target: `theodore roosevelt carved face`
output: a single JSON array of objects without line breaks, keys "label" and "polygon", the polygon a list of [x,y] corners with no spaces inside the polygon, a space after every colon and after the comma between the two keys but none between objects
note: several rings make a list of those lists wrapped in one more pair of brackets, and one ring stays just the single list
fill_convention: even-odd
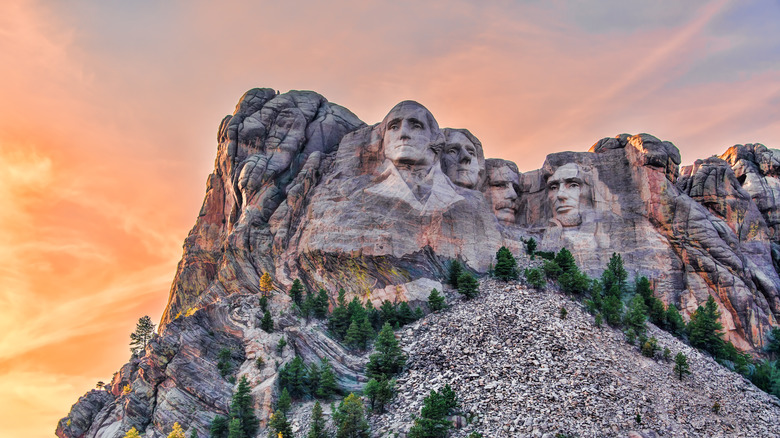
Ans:
[{"label": "theodore roosevelt carved face", "polygon": [[476,189],[484,172],[484,157],[481,144],[468,130],[452,129],[444,128],[445,142],[441,160],[442,169],[454,184],[469,189]]},{"label": "theodore roosevelt carved face", "polygon": [[492,206],[494,213],[499,221],[507,223],[515,223],[518,207],[519,181],[519,176],[517,168],[515,164],[509,161],[497,159],[490,159],[486,161],[487,183],[486,194]]},{"label": "theodore roosevelt carved face", "polygon": [[581,205],[583,198],[587,191],[587,186],[585,182],[584,173],[580,166],[574,163],[569,163],[557,168],[555,172],[548,178],[547,183],[548,198],[553,212],[553,218],[559,222],[563,227],[571,227],[579,225],[582,221],[580,211]]}]

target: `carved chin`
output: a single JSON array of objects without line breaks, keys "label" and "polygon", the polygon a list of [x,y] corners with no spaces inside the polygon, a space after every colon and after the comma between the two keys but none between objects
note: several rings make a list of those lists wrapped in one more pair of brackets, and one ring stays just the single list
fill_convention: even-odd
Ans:
[{"label": "carved chin", "polygon": [[495,214],[498,220],[502,222],[514,223],[516,218],[516,212],[511,209],[501,209],[499,210],[495,210]]},{"label": "carved chin", "polygon": [[565,214],[559,214],[554,217],[563,227],[572,227],[577,226],[581,224],[581,218],[578,211],[572,211]]}]

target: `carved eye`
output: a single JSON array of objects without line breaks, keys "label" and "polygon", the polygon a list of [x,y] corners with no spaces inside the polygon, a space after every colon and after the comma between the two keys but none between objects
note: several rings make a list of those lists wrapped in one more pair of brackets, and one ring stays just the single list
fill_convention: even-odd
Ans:
[{"label": "carved eye", "polygon": [[447,150],[447,154],[452,155],[456,155],[458,152],[456,148],[452,148]]},{"label": "carved eye", "polygon": [[580,184],[576,182],[572,182],[568,184],[569,189],[570,188],[579,188]]},{"label": "carved eye", "polygon": [[548,187],[549,190],[553,191],[558,190],[558,184],[550,184]]},{"label": "carved eye", "polygon": [[471,148],[467,148],[467,152],[473,157],[476,155],[475,150]]},{"label": "carved eye", "polygon": [[412,122],[412,127],[415,129],[423,129],[424,127],[422,123],[417,121],[413,121],[415,122]]},{"label": "carved eye", "polygon": [[392,124],[388,125],[388,129],[393,130],[397,130],[399,128],[399,124],[397,123],[390,123]]}]

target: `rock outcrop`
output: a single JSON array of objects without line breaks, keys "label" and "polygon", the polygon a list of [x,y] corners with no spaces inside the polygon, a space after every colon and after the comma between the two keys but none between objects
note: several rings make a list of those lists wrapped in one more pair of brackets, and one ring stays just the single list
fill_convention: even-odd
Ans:
[{"label": "rock outcrop", "polygon": [[[165,436],[174,420],[187,424],[202,436],[214,415],[225,413],[233,384],[217,370],[217,355],[224,349],[230,350],[232,375],[246,375],[252,380],[254,400],[264,423],[277,392],[277,368],[298,355],[310,364],[328,358],[343,389],[359,390],[365,381],[362,369],[367,357],[350,353],[329,337],[324,326],[295,317],[285,292],[297,278],[311,291],[325,289],[333,299],[338,289],[377,306],[385,300],[423,305],[433,287],[441,291],[446,266],[456,259],[474,274],[489,272],[497,249],[503,245],[519,255],[527,238],[535,238],[544,250],[570,249],[585,273],[599,275],[612,253],[620,253],[631,276],[648,276],[659,299],[689,315],[712,295],[720,308],[727,338],[744,351],[760,354],[765,332],[780,319],[780,179],[780,152],[758,145],[733,146],[720,158],[710,158],[680,169],[681,155],[675,145],[646,134],[624,134],[598,141],[589,151],[550,154],[540,169],[523,173],[510,161],[486,158],[480,141],[465,129],[440,128],[433,115],[417,102],[401,102],[379,123],[368,126],[349,111],[308,90],[280,94],[270,89],[252,89],[241,98],[234,113],[223,120],[217,134],[217,157],[200,214],[186,241],[157,338],[118,373],[108,390],[88,393],[58,425],[59,437],[120,437],[130,426],[146,430],[146,437]],[[259,278],[270,272],[275,288],[270,304],[277,327],[272,335],[259,330]],[[290,346],[277,353],[275,344],[284,336]],[[260,356],[270,365],[258,370],[253,361]]]}]

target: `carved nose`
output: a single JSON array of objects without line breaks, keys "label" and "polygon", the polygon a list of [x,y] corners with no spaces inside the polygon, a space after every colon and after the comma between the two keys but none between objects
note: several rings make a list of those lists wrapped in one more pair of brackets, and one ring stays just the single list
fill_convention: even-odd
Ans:
[{"label": "carved nose", "polygon": [[467,153],[463,151],[462,151],[460,152],[459,153],[459,162],[463,164],[470,164],[471,160],[471,156]]}]

